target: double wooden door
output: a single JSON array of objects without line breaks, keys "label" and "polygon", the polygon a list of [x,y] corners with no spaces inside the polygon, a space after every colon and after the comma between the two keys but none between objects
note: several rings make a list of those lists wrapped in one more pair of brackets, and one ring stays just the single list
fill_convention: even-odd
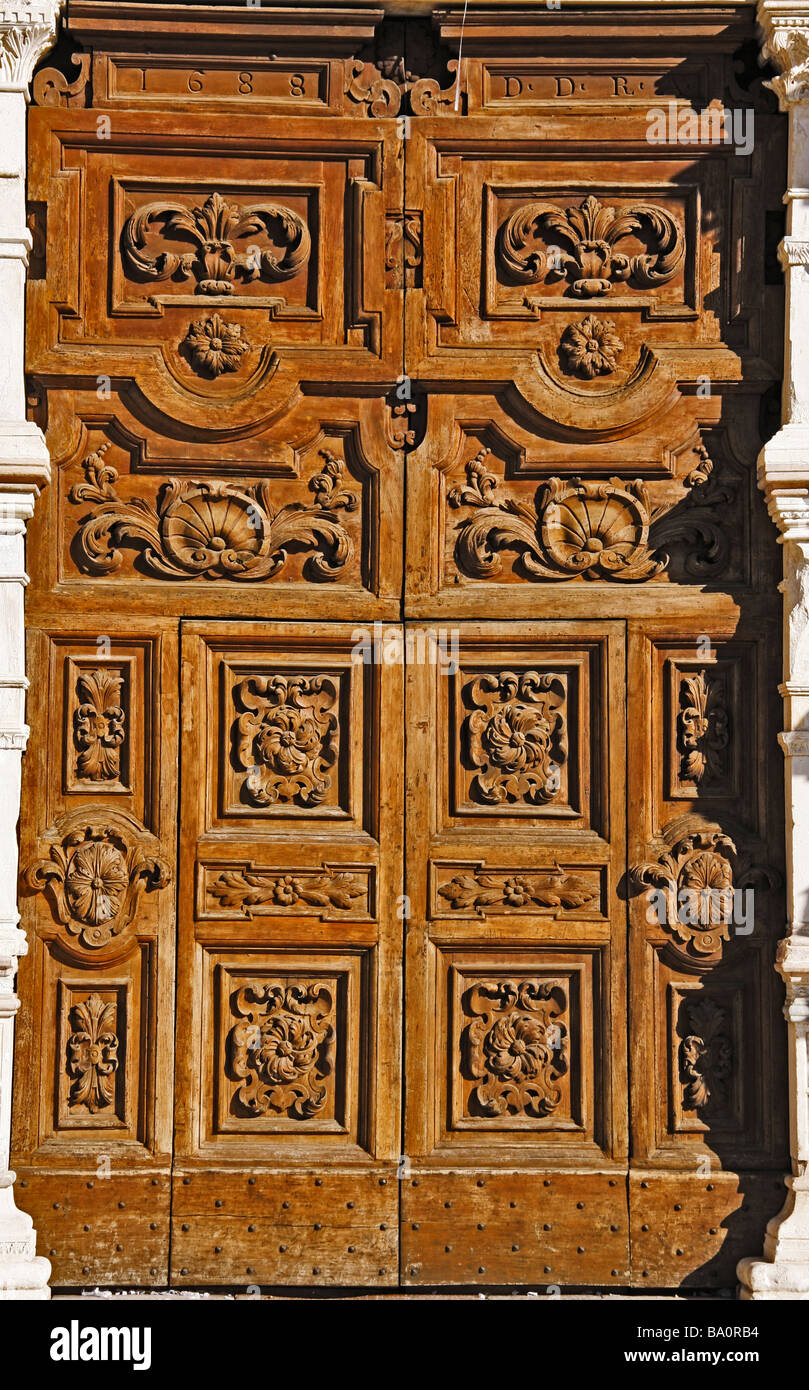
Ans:
[{"label": "double wooden door", "polygon": [[[30,128],[33,255],[29,288],[31,410],[47,432],[54,468],[29,530],[30,736],[21,827],[22,909],[32,948],[20,972],[15,1166],[58,1284],[289,1285],[728,1285],[781,1202],[786,1107],[774,948],[782,927],[777,547],[755,485],[755,462],[778,369],[780,293],[766,256],[783,190],[782,129],[755,77],[739,87],[750,17],[719,6],[695,50],[689,19],[672,19],[664,44],[650,10],[643,60],[604,22],[583,59],[575,23],[550,11],[517,20],[476,15],[459,85],[451,75],[461,16],[446,11],[432,33],[361,11],[218,9],[187,26],[162,9],[76,0],[67,22],[75,69],[37,74]],[[673,87],[680,107],[731,97],[754,107],[760,135],[753,151],[650,143],[646,108]]]}]

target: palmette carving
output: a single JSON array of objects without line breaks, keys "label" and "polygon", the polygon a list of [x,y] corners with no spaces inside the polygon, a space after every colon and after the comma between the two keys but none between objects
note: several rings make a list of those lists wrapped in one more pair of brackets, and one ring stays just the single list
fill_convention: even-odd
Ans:
[{"label": "palmette carving", "polygon": [[[188,207],[175,202],[151,202],[130,215],[122,231],[123,262],[133,274],[160,281],[175,277],[182,280],[195,278],[200,294],[234,295],[238,279],[248,282],[257,279],[276,282],[293,278],[309,260],[311,240],[308,228],[296,211],[276,203],[259,203],[241,207],[230,204],[217,192],[213,192],[202,206]],[[190,240],[197,249],[187,252],[148,249],[159,223],[165,236]],[[261,248],[253,243],[240,252],[236,244],[264,233],[284,249],[279,257],[273,246]]]},{"label": "palmette carving", "polygon": [[86,482],[73,485],[69,495],[74,505],[87,501],[97,504],[77,533],[77,548],[84,564],[93,574],[109,574],[122,567],[124,542],[138,547],[145,569],[162,578],[179,579],[199,578],[254,582],[278,576],[288,561],[290,548],[313,551],[304,562],[304,577],[321,581],[337,578],[354,557],[353,542],[336,514],[355,510],[358,496],[342,487],[345,463],[323,450],[324,468],[308,481],[315,500],[310,504],[295,502],[274,510],[271,498],[272,484],[266,480],[243,489],[226,482],[168,480],[159,490],[155,504],[144,498],[121,499],[116,490],[117,470],[101,460],[108,445],[103,445],[84,460]]},{"label": "palmette carving", "polygon": [[50,846],[49,857],[38,860],[27,869],[25,879],[30,889],[49,892],[58,921],[85,946],[95,948],[104,947],[127,928],[134,916],[140,891],[161,889],[171,881],[171,871],[165,859],[152,851],[152,836],[144,843],[120,817],[86,819],[84,812],[67,818],[61,839]]},{"label": "palmette carving", "polygon": [[[515,281],[529,283],[567,279],[571,294],[582,299],[609,294],[614,282],[629,281],[642,288],[652,288],[665,284],[675,275],[685,256],[685,236],[678,222],[664,209],[642,202],[622,211],[603,205],[591,194],[581,204],[562,209],[552,203],[533,201],[520,206],[501,226],[498,239],[498,259],[502,270]],[[617,243],[631,236],[650,236],[655,253],[621,254],[614,249]]]},{"label": "palmette carving", "polygon": [[681,755],[680,776],[702,787],[725,776],[728,745],[730,741],[730,721],[724,679],[719,675],[703,669],[695,673],[681,675],[679,685],[679,697],[680,709],[677,717],[678,743]]},{"label": "palmette carving", "polygon": [[561,789],[560,765],[566,761],[568,752],[565,712],[567,689],[565,677],[552,673],[529,670],[521,672],[487,673],[466,684],[463,693],[465,701],[475,707],[464,724],[466,752],[470,762],[477,770],[470,786],[471,797],[486,804],[521,803],[525,805],[542,805],[554,799]]},{"label": "palmette carving", "polygon": [[70,1011],[70,1022],[73,1029],[67,1043],[67,1072],[71,1080],[68,1102],[69,1107],[83,1105],[92,1114],[114,1103],[115,1096],[119,1041],[116,1031],[116,1005],[111,1002],[105,1003],[98,994],[92,994],[85,1000],[73,1005]]},{"label": "palmette carving", "polygon": [[229,1033],[231,1074],[241,1082],[233,1100],[251,1115],[265,1115],[270,1111],[298,1120],[310,1119],[325,1108],[328,1098],[328,1083],[334,1067],[335,1001],[331,992],[322,982],[256,983],[242,987],[231,1004],[232,1013],[238,1020]]},{"label": "palmette carving", "polygon": [[484,981],[471,987],[463,999],[464,1014],[471,1017],[462,1037],[463,1060],[468,1076],[478,1083],[471,1092],[467,1104],[470,1113],[486,1116],[512,1115],[539,1118],[552,1114],[563,1100],[559,1081],[568,1070],[568,1030],[564,1020],[567,1010],[567,994],[561,982],[530,979],[519,981]]},{"label": "palmette carving", "polygon": [[78,751],[76,758],[76,774],[78,778],[95,782],[114,781],[120,777],[120,753],[126,737],[126,714],[121,702],[123,678],[119,671],[100,668],[79,674],[76,684],[76,692],[82,703],[75,709],[73,717],[75,747]]},{"label": "palmette carving", "polygon": [[685,557],[685,570],[702,576],[722,572],[729,551],[713,508],[729,500],[732,494],[696,469],[684,480],[687,488],[682,514],[668,515],[677,505],[676,499],[652,506],[646,485],[640,480],[627,481],[617,477],[604,481],[563,480],[554,476],[537,489],[535,507],[510,497],[498,501],[499,478],[488,470],[489,449],[483,448],[466,465],[467,484],[449,490],[447,500],[452,508],[472,507],[475,515],[459,523],[454,557],[460,572],[476,579],[495,579],[502,571],[501,549],[516,552],[515,571],[530,580],[597,579],[638,583],[654,578],[670,567],[672,543],[684,541],[697,547]]},{"label": "palmette carving", "polygon": [[684,1010],[684,1022],[688,1032],[680,1044],[680,1075],[683,1088],[682,1107],[687,1110],[720,1110],[727,1105],[734,1062],[733,1045],[731,1040],[728,1014],[708,996],[686,1003]]},{"label": "palmette carving", "polygon": [[248,774],[242,785],[242,797],[254,806],[271,806],[279,803],[315,808],[325,800],[331,786],[331,769],[337,761],[339,749],[338,687],[333,679],[324,675],[253,676],[239,683],[234,690],[234,702],[242,711],[235,723],[235,753],[237,765]]}]

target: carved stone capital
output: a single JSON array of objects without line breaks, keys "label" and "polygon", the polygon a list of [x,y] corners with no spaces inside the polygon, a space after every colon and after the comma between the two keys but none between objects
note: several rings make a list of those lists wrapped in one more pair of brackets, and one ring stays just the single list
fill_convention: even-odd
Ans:
[{"label": "carved stone capital", "polygon": [[809,102],[809,5],[793,0],[761,0],[758,9],[758,18],[763,34],[762,54],[779,70],[779,75],[767,83],[778,96],[780,108],[784,110],[794,103]]},{"label": "carved stone capital", "polygon": [[27,92],[37,61],[55,41],[56,28],[63,0],[28,0],[28,3],[4,3],[0,5],[0,91]]}]

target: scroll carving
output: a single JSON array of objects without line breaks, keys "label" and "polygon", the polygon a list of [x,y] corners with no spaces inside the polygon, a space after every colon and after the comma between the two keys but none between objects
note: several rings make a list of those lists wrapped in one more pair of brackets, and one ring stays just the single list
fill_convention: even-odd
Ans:
[{"label": "scroll carving", "polygon": [[322,982],[249,984],[239,990],[231,1006],[233,1015],[238,1019],[230,1031],[231,1074],[241,1082],[233,1100],[251,1115],[265,1115],[272,1111],[296,1120],[310,1119],[325,1108],[328,1098],[328,1085],[334,1066],[335,1002],[332,992]]},{"label": "scroll carving", "polygon": [[568,1032],[564,1019],[567,1012],[567,993],[560,982],[531,980],[484,982],[472,986],[464,997],[464,1012],[472,1018],[464,1030],[463,1053],[468,1075],[477,1082],[468,1099],[469,1112],[485,1116],[513,1115],[538,1118],[552,1114],[563,1100],[559,1080],[568,1071]]},{"label": "scroll carving", "polygon": [[38,106],[86,107],[87,103],[92,54],[75,52],[70,55],[70,60],[73,66],[79,69],[78,75],[73,82],[69,82],[68,78],[56,68],[45,68],[36,73],[33,83],[33,101]]},{"label": "scroll carving", "polygon": [[82,818],[67,827],[59,840],[50,846],[49,857],[38,860],[29,867],[25,876],[27,884],[34,891],[47,891],[52,899],[57,920],[86,947],[104,947],[128,927],[134,916],[140,892],[161,889],[172,880],[169,865],[156,850],[156,842],[141,829],[139,837],[134,825],[125,825],[122,819]]},{"label": "scroll carving", "polygon": [[238,488],[226,482],[168,480],[159,491],[155,504],[143,498],[121,499],[116,490],[117,470],[103,461],[106,443],[84,461],[86,482],[74,485],[69,494],[72,503],[91,502],[98,504],[77,531],[78,552],[89,571],[106,575],[119,569],[124,559],[120,546],[127,542],[139,548],[146,569],[161,578],[257,581],[278,576],[288,560],[291,547],[312,551],[304,565],[305,578],[323,581],[337,578],[353,557],[353,542],[337,517],[338,511],[352,511],[359,505],[357,495],[342,488],[345,463],[324,450],[324,468],[308,482],[315,499],[311,504],[296,502],[274,510],[271,499],[272,484],[265,480],[251,487]]},{"label": "scroll carving", "polygon": [[[610,294],[614,282],[630,282],[640,288],[655,288],[668,282],[678,271],[685,255],[685,237],[679,223],[664,209],[642,202],[620,212],[602,204],[591,194],[581,203],[563,209],[551,203],[534,201],[522,205],[501,226],[498,238],[498,258],[502,271],[515,282],[528,283],[567,280],[572,296],[590,298]],[[649,237],[654,251],[629,255],[616,251],[615,246],[629,236]]]},{"label": "scroll carving", "polygon": [[508,497],[501,501],[497,494],[500,479],[486,468],[489,451],[483,448],[466,466],[467,486],[451,488],[447,498],[451,508],[471,507],[476,514],[459,524],[454,556],[460,571],[476,579],[493,579],[502,572],[501,550],[517,551],[516,571],[531,580],[601,579],[636,582],[655,578],[670,565],[669,545],[673,542],[697,543],[684,562],[687,571],[697,574],[719,573],[727,560],[727,545],[713,507],[730,496],[720,487],[710,488],[698,468],[684,482],[692,488],[682,513],[669,518],[676,500],[653,506],[642,480],[627,481],[616,477],[603,481],[551,478],[537,490],[535,507]]},{"label": "scroll carving", "polygon": [[[151,202],[130,215],[124,226],[122,236],[123,258],[131,273],[160,281],[171,278],[196,279],[199,293],[217,295],[234,295],[237,277],[248,282],[259,278],[273,283],[290,279],[306,264],[312,247],[307,225],[294,210],[275,203],[262,203],[239,207],[230,204],[216,191],[200,206],[190,207],[170,202]],[[165,250],[150,250],[156,225],[161,227],[163,234],[192,241],[196,250],[178,253]],[[252,245],[239,252],[236,244],[263,234],[284,248],[279,256],[273,246],[262,248]]]}]

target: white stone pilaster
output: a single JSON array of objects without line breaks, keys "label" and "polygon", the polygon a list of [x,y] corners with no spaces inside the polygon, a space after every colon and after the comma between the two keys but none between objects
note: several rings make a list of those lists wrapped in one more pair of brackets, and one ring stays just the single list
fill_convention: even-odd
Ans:
[{"label": "white stone pilaster", "polygon": [[780,688],[784,701],[784,730],[779,739],[785,756],[787,863],[787,935],[778,948],[776,967],[786,986],[785,1016],[788,1030],[791,1174],[786,1177],[787,1195],[783,1210],[767,1226],[763,1258],[747,1257],[737,1265],[742,1299],[809,1299],[809,4],[793,0],[760,0],[757,13],[764,37],[763,51],[780,73],[771,83],[789,120],[789,151],[786,235],[779,252],[786,279],[785,363],[781,429],[761,452],[758,463],[759,483],[783,545],[784,578],[779,587],[783,593],[784,681]]},{"label": "white stone pilaster", "polygon": [[14,989],[17,960],[28,949],[17,911],[17,822],[19,817],[21,760],[28,733],[25,722],[24,605],[24,546],[26,521],[31,517],[40,486],[50,479],[49,457],[41,431],[25,420],[24,354],[24,284],[31,239],[27,229],[25,196],[27,91],[36,62],[53,42],[62,0],[38,0],[27,3],[0,2],[0,1299],[48,1299],[49,1261],[35,1255],[35,1235],[31,1218],[16,1208],[9,1159],[14,1018],[20,1003]]}]

